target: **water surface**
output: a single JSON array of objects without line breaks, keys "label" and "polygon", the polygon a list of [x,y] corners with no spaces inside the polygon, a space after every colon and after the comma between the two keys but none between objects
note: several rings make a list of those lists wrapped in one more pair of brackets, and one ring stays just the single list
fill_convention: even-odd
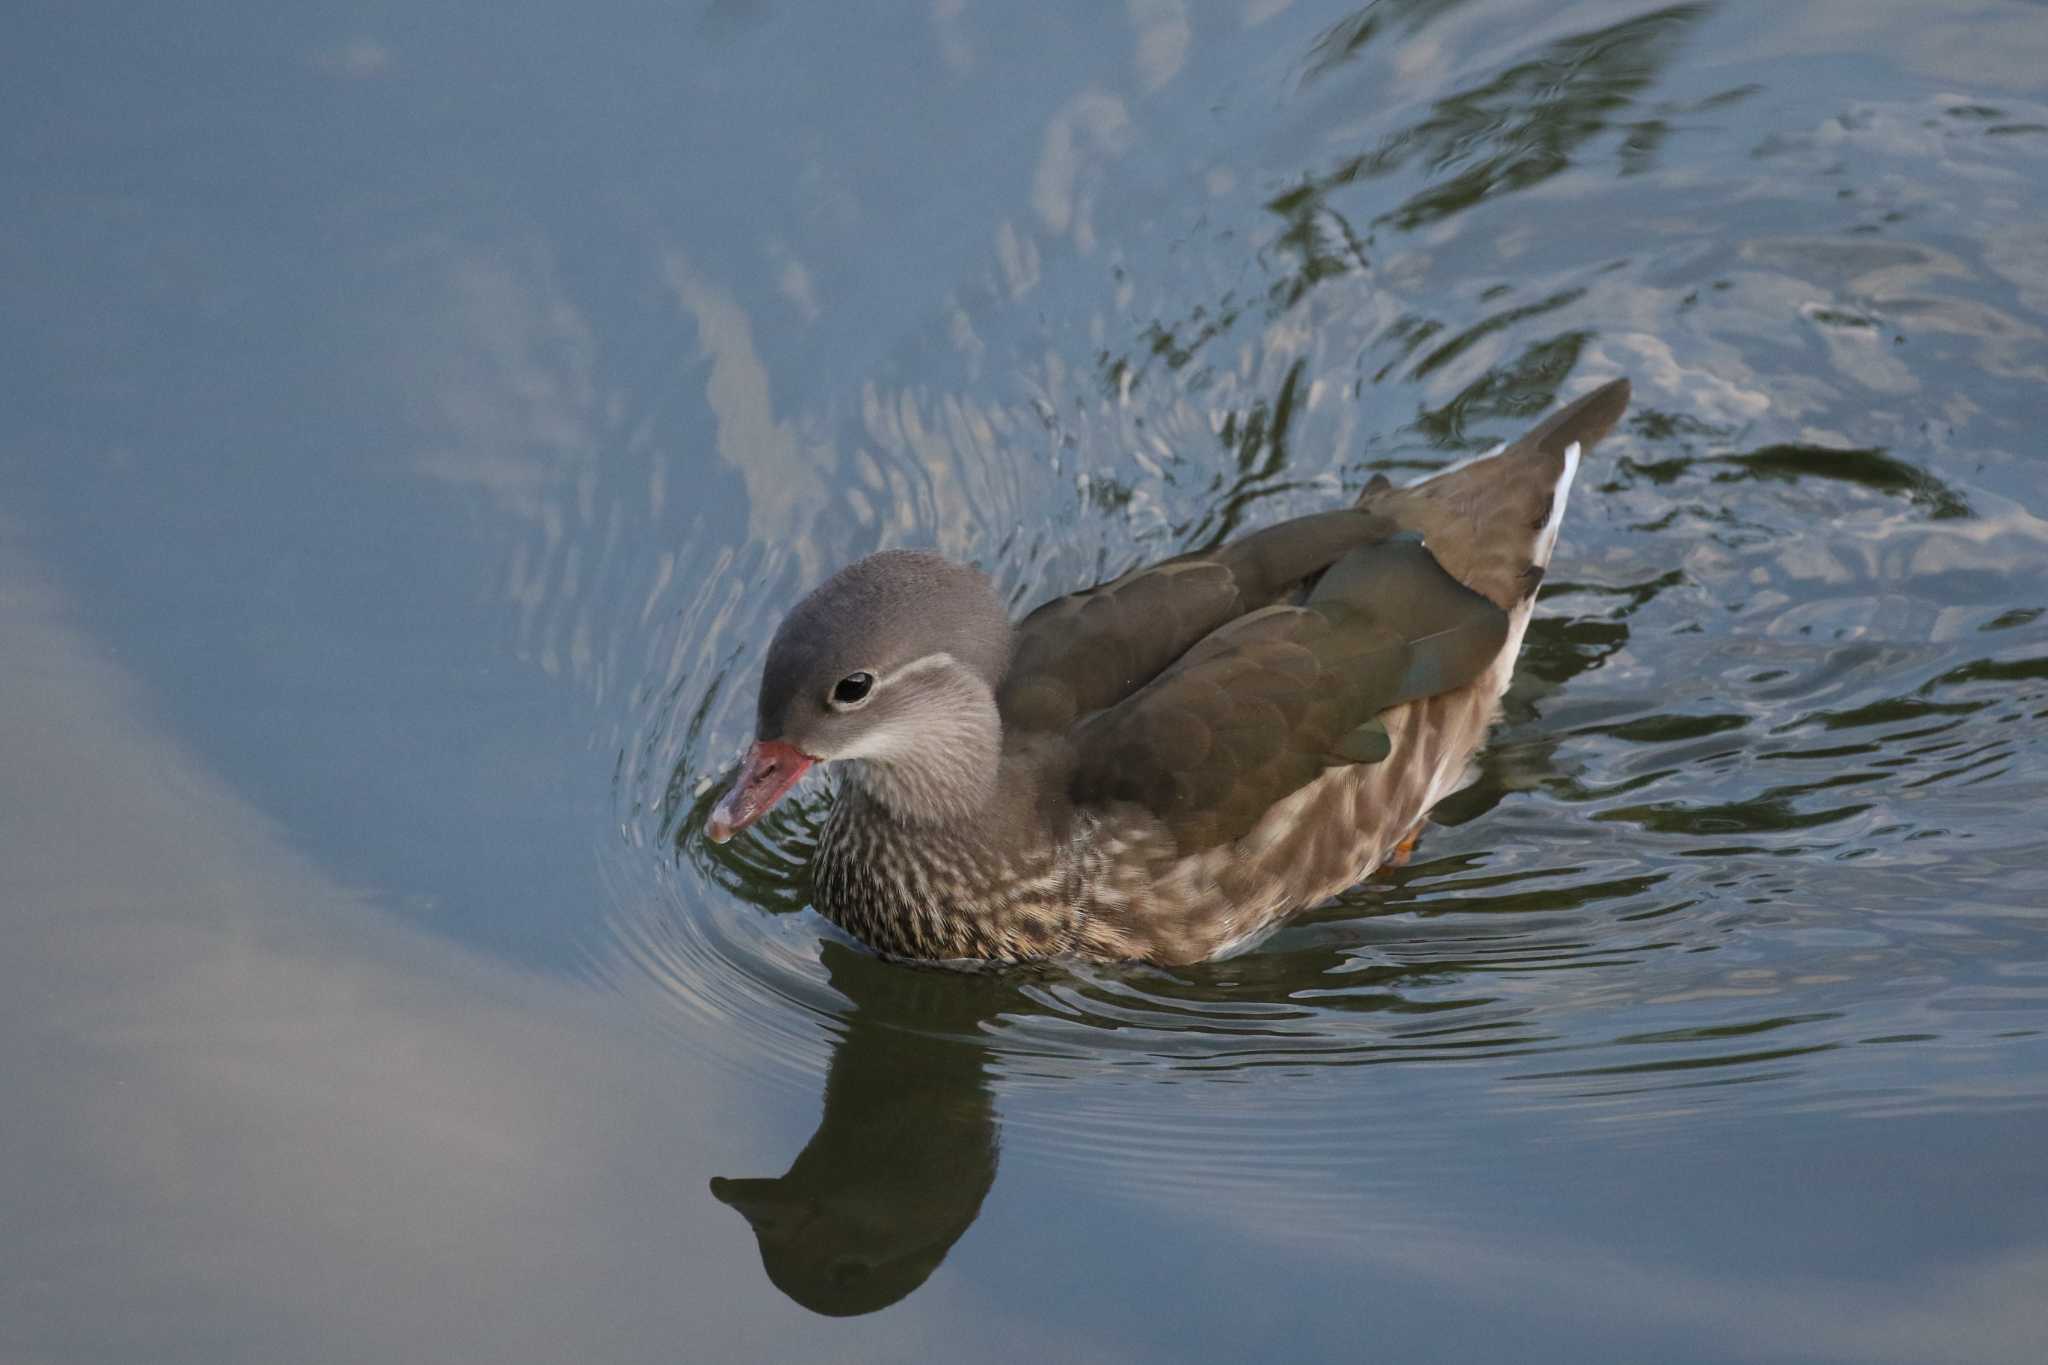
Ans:
[{"label": "water surface", "polygon": [[[29,1360],[1239,1358],[2036,1360],[2048,1346],[2048,1203],[2037,1175],[2047,1113],[2048,496],[2036,419],[2048,362],[2048,20],[2042,5],[1463,3],[787,6],[599,7],[29,7],[5,62],[5,416],[0,435],[0,1071],[0,1355]],[[1019,605],[1472,454],[1614,374],[1634,378],[1635,410],[1582,477],[1501,727],[1410,862],[1228,961],[1180,970],[1065,965],[970,976],[880,963],[806,909],[801,870],[829,795],[822,783],[725,849],[696,834],[747,733],[759,660],[781,611],[840,562],[881,545],[933,546],[980,564]]]}]

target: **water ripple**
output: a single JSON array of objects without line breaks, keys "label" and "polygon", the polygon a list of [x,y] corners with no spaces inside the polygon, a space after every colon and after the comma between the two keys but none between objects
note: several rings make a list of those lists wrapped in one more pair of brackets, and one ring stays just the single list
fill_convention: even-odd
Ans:
[{"label": "water ripple", "polygon": [[[1008,367],[1006,389],[865,386],[858,413],[803,424],[843,438],[834,503],[729,551],[698,535],[634,601],[646,667],[614,731],[616,840],[600,853],[613,897],[588,952],[590,971],[715,1036],[737,1066],[806,1077],[869,1028],[947,1048],[1019,1097],[1005,1112],[1019,1134],[1053,1131],[1025,1096],[1058,1086],[1057,1146],[1070,1157],[1090,1141],[1213,1148],[1235,1123],[1228,1106],[1193,1132],[1162,1134],[1081,1086],[1328,1076],[1366,1066],[1425,1094],[1508,1095],[1517,1106],[1581,1104],[1654,1122],[1744,1103],[1902,1111],[1953,1102],[1941,1058],[2031,1038],[2042,1012],[2037,878],[2048,840],[2010,814],[2048,799],[2048,606],[2048,526],[2010,496],[2027,481],[1981,425],[1927,440],[1839,439],[1910,359],[1864,352],[1877,324],[1974,339],[1998,357],[2024,332],[1935,293],[1978,271],[1943,247],[1845,230],[1709,243],[1670,223],[1633,223],[1612,259],[1489,279],[1473,231],[1491,201],[1561,176],[1605,128],[1546,105],[1510,128],[1473,115],[1563,75],[1626,105],[1698,12],[1684,5],[1577,40],[1436,102],[1384,136],[1346,125],[1365,149],[1219,215],[1215,244],[1246,235],[1258,277],[1171,283],[1123,258],[1114,308],[1099,308],[1097,282],[1034,259],[1034,288],[1092,309],[1087,356],[1036,333],[961,364]],[[740,841],[716,848],[698,834],[747,732],[753,681],[779,609],[838,559],[878,544],[929,543],[982,564],[1017,607],[1176,550],[1339,500],[1370,472],[1422,470],[1492,440],[1610,367],[1638,372],[1640,404],[1581,492],[1499,728],[1469,785],[1442,803],[1417,858],[1292,921],[1242,957],[1180,969],[1061,964],[973,975],[879,963],[807,910],[804,872],[830,793],[818,780]],[[1871,132],[1920,117],[1905,104],[1777,145],[1702,180],[1806,210],[1822,155],[1932,157],[1915,171],[1968,199],[1988,150],[1946,126],[1936,140],[1886,146]],[[1829,360],[1785,380],[1757,369],[1758,337],[1783,337],[1788,296]],[[1333,101],[1344,45],[1334,29],[1303,90]],[[1337,1142],[1307,1113],[1261,1142]],[[1733,109],[1754,90],[1671,105],[1678,113]],[[1620,322],[1655,316],[1686,356]],[[1646,142],[1623,160],[1649,170],[1659,149]]]}]

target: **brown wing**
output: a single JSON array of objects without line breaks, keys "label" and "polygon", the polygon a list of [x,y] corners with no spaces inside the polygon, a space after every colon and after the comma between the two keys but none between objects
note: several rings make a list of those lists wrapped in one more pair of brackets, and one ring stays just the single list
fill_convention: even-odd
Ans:
[{"label": "brown wing", "polygon": [[1354,508],[1303,517],[1270,527],[1214,550],[1186,555],[1131,572],[1109,583],[1057,599],[1035,610],[1019,624],[998,704],[1007,728],[1062,732],[1080,718],[1129,697],[1225,623],[1283,599],[1355,547],[1383,540],[1397,529],[1389,520]]},{"label": "brown wing", "polygon": [[1506,644],[1508,614],[1450,577],[1417,538],[1406,536],[1353,549],[1332,567],[1302,606],[1270,605],[1212,631],[1180,660],[1131,696],[1084,721],[1074,732],[1078,756],[1070,793],[1079,806],[1133,802],[1163,821],[1184,853],[1243,837],[1277,803],[1333,766],[1385,752],[1368,742],[1379,711],[1465,685],[1478,677]]}]

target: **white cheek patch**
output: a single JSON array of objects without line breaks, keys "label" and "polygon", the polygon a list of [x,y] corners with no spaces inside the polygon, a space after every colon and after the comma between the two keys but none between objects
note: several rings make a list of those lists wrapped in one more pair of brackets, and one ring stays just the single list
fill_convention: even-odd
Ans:
[{"label": "white cheek patch", "polygon": [[[887,689],[899,687],[916,676],[935,673],[949,676],[948,685],[929,691],[915,714],[902,712],[885,721],[871,721],[844,747],[829,755],[833,759],[890,759],[907,750],[959,742],[972,734],[962,735],[962,697],[970,695],[993,704],[987,687],[948,652],[940,651],[920,657],[878,676],[873,696],[884,699]],[[851,718],[860,717],[861,711],[846,713]]]}]

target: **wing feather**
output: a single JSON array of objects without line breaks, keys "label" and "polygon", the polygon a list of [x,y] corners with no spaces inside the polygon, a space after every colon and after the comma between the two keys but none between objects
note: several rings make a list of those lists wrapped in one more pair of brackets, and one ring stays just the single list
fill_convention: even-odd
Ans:
[{"label": "wing feather", "polygon": [[1284,600],[1356,547],[1385,539],[1399,529],[1387,518],[1354,508],[1301,517],[1251,534],[1216,549],[1185,555],[1134,571],[1108,583],[1047,602],[1020,622],[998,702],[1006,725],[1034,731],[1062,731],[1090,713],[1122,701],[1152,681],[1220,627]]},{"label": "wing feather", "polygon": [[1373,746],[1356,733],[1389,707],[1467,685],[1479,677],[1506,644],[1509,614],[1449,576],[1417,538],[1406,536],[1351,548],[1326,574],[1301,606],[1273,605],[1216,627],[1129,696],[1087,718],[1075,730],[1077,757],[1070,795],[1081,805],[1130,801],[1145,807],[1169,828],[1184,853],[1244,837],[1275,804],[1336,765],[1372,758]]}]

